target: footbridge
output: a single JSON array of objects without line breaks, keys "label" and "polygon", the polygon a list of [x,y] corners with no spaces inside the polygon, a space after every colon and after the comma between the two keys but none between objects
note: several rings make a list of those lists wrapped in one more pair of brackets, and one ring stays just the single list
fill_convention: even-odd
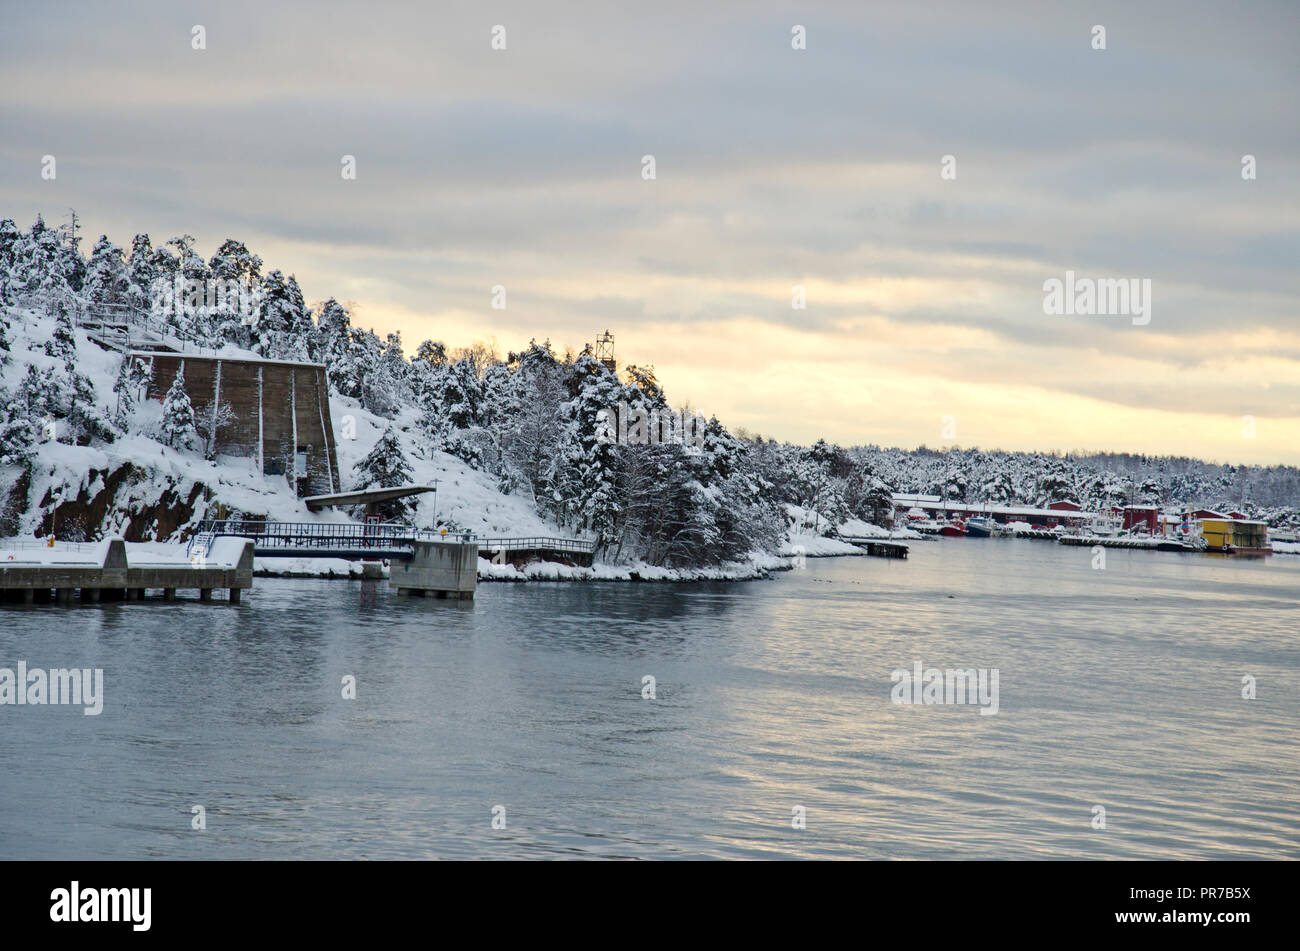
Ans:
[{"label": "footbridge", "polygon": [[442,542],[476,543],[479,554],[498,563],[537,560],[554,560],[574,564],[591,565],[596,543],[589,540],[539,536],[482,538],[469,533],[446,533],[429,531],[398,523],[275,522],[259,520],[209,520],[201,522],[191,541],[191,549],[205,550],[216,537],[233,536],[253,539],[254,555],[260,558],[337,558],[351,560],[383,559],[410,561],[419,543]]}]

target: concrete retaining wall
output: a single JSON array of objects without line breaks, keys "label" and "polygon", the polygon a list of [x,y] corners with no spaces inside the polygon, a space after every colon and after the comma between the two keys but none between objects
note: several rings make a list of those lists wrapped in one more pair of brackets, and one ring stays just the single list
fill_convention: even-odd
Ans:
[{"label": "concrete retaining wall", "polygon": [[325,367],[316,364],[228,359],[184,354],[137,354],[139,361],[152,361],[153,373],[148,395],[161,401],[184,362],[185,389],[198,416],[205,406],[211,408],[218,391],[218,365],[220,403],[229,405],[236,419],[218,433],[217,452],[260,459],[264,475],[293,473],[295,451],[305,452],[307,475],[297,481],[301,495],[329,494],[340,490],[340,480],[331,422]]}]

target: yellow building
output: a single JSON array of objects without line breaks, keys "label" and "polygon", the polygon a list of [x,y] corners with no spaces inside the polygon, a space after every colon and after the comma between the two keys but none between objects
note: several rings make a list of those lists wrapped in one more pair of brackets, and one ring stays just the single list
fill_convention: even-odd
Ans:
[{"label": "yellow building", "polygon": [[1203,518],[1200,522],[1201,532],[1211,550],[1220,550],[1243,553],[1264,553],[1271,550],[1267,538],[1267,523],[1260,521],[1251,521],[1232,519],[1226,518]]}]

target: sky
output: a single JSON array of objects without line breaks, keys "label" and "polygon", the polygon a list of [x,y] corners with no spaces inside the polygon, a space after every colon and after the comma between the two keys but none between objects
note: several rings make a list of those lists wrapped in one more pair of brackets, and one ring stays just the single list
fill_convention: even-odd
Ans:
[{"label": "sky", "polygon": [[[355,324],[401,334],[409,354],[427,337],[455,346],[493,339],[504,354],[537,339],[577,350],[609,328],[621,364],[652,365],[672,402],[767,436],[799,442],[1175,454],[1240,463],[1300,463],[1300,3],[875,3],[394,3],[0,2],[0,217],[58,222],[74,207],[84,226],[83,250],[101,233],[127,248],[134,233],[193,235],[205,258],[228,236],[243,240],[266,264],[296,275],[309,302],[335,297],[353,306]],[[1075,278],[1150,280],[1150,317],[1045,313],[1045,281]],[[42,179],[43,156],[55,156],[56,178]],[[505,287],[505,309],[492,307],[494,287]],[[344,156],[355,157],[355,178],[343,177]]]}]

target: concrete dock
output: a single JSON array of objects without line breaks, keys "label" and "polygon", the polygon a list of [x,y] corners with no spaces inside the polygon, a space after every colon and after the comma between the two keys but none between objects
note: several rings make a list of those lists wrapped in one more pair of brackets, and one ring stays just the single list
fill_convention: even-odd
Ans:
[{"label": "concrete dock", "polygon": [[909,546],[904,543],[873,537],[841,536],[837,537],[864,550],[870,556],[901,559],[907,559],[909,552]]},{"label": "concrete dock", "polygon": [[201,602],[211,601],[214,589],[227,589],[230,604],[239,604],[242,590],[252,587],[254,542],[246,539],[218,539],[211,550],[189,560],[161,558],[147,551],[129,554],[123,538],[111,538],[98,543],[85,543],[71,549],[45,546],[8,547],[0,540],[0,603],[52,603],[68,605],[77,595],[83,604],[105,601],[145,601],[152,591],[168,602],[176,599],[178,590],[197,590]]}]

